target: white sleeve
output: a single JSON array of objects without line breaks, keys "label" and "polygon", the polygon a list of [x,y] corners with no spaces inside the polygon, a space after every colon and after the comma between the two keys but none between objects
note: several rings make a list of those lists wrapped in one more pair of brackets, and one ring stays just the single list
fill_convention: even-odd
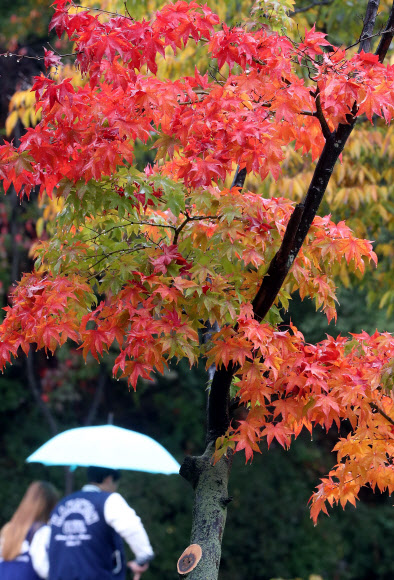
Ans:
[{"label": "white sleeve", "polygon": [[49,569],[48,550],[51,532],[50,525],[44,525],[35,532],[29,550],[32,563],[34,570],[40,577],[44,579],[48,578]]},{"label": "white sleeve", "polygon": [[125,540],[135,554],[137,562],[141,565],[151,560],[154,556],[154,554],[147,534],[140,519],[135,512],[127,503],[119,493],[112,493],[105,502],[104,507],[104,517],[107,524],[114,528],[117,533]]}]

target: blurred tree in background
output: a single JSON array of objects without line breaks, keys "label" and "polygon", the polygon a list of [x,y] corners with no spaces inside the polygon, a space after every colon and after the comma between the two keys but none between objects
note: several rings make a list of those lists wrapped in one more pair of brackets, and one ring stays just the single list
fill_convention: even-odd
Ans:
[{"label": "blurred tree in background", "polygon": [[[235,459],[230,490],[234,500],[229,509],[220,577],[224,580],[308,577],[311,573],[319,574],[326,580],[388,580],[393,578],[391,547],[394,537],[393,500],[365,492],[356,510],[336,511],[313,527],[307,506],[311,490],[330,465],[329,450],[322,437],[319,446],[302,436],[288,453],[275,445],[245,469],[242,456]],[[205,418],[205,396],[199,386],[206,376],[203,368],[191,371],[186,365],[173,366],[165,376],[158,376],[153,388],[142,383],[135,393],[129,393],[125,382],[112,380],[109,365],[85,364],[70,347],[65,347],[61,353],[48,359],[38,353],[30,362],[20,361],[0,378],[0,419],[2,427],[0,442],[0,525],[10,517],[29,482],[35,478],[48,478],[64,490],[64,469],[25,464],[23,459],[57,430],[89,423],[105,423],[111,413],[116,424],[143,432],[159,440],[180,462],[185,453],[199,453]],[[392,128],[383,139],[378,122],[355,134],[341,165],[337,168],[328,198],[329,208],[336,220],[339,204],[346,204],[346,219],[358,234],[378,241],[379,269],[366,277],[363,288],[355,290],[351,280],[343,276],[337,327],[328,326],[323,314],[317,319],[312,302],[294,300],[289,317],[312,343],[324,338],[326,334],[381,330],[394,331],[392,272],[393,250],[393,170],[394,142]],[[188,535],[192,495],[182,478],[124,472],[120,490],[143,518],[158,556],[145,577],[166,579],[175,578],[174,564]],[[33,199],[29,206],[19,207],[10,195],[0,202],[0,279],[3,305],[7,304],[8,288],[28,268],[30,247],[37,238],[36,224],[46,210]],[[43,54],[41,46],[47,42],[47,26],[50,15],[47,0],[16,1],[0,6],[0,43],[6,51],[27,55]],[[307,23],[317,22],[317,28],[328,33],[330,42],[345,44],[357,37],[366,2],[311,2],[307,0],[296,4],[296,18],[301,32]],[[37,61],[2,57],[0,61],[2,88],[0,95],[0,129],[5,135],[9,101],[13,94],[27,89],[41,65]],[[306,183],[311,166],[308,157],[290,153],[284,179],[264,186],[266,195],[294,195],[301,183]],[[251,1],[208,2],[230,25],[251,9]],[[160,6],[161,2],[128,0],[127,8],[138,16]],[[22,103],[12,130],[16,138],[31,121],[25,115],[30,103]],[[189,64],[170,58],[160,64],[164,76]],[[152,158],[151,151],[141,147],[136,160],[143,166]],[[88,4],[122,10],[123,3],[111,1]],[[76,470],[74,486],[83,482],[83,470]],[[255,187],[252,178],[246,187]],[[384,154],[375,156],[377,147]],[[355,169],[363,165],[363,174]]]}]

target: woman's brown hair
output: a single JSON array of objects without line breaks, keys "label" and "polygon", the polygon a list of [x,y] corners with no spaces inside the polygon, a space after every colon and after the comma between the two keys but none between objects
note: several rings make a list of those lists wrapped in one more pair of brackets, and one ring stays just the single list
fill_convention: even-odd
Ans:
[{"label": "woman's brown hair", "polygon": [[44,481],[37,481],[31,483],[18,507],[10,521],[6,524],[1,531],[1,555],[3,559],[9,561],[15,559],[19,554],[21,550],[22,544],[26,537],[29,530],[34,523],[46,523],[59,498],[58,493],[54,486],[48,482]]}]

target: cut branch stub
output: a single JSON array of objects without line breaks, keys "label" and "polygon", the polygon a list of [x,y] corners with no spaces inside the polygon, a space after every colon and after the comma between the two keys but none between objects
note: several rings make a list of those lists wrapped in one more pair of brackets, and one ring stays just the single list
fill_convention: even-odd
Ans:
[{"label": "cut branch stub", "polygon": [[200,560],[202,556],[202,550],[199,544],[190,544],[185,550],[180,557],[177,564],[177,570],[180,575],[186,575],[196,567]]}]

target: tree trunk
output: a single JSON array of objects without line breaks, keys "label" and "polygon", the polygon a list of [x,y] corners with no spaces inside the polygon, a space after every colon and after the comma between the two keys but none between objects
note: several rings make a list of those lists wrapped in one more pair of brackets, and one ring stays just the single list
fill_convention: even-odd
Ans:
[{"label": "tree trunk", "polygon": [[213,444],[209,444],[201,457],[186,457],[181,467],[180,474],[191,483],[194,489],[193,521],[191,535],[191,544],[198,544],[202,550],[202,556],[197,566],[189,573],[179,575],[188,580],[217,580],[221,556],[221,547],[227,512],[227,504],[232,500],[228,496],[228,483],[231,466],[231,458],[223,458],[213,466],[212,457],[214,448]]}]

